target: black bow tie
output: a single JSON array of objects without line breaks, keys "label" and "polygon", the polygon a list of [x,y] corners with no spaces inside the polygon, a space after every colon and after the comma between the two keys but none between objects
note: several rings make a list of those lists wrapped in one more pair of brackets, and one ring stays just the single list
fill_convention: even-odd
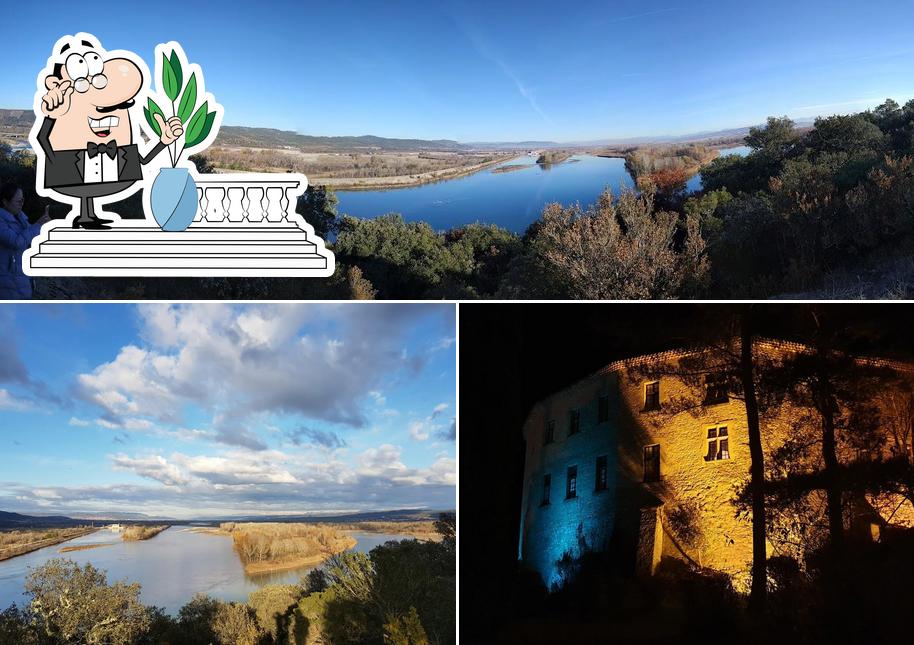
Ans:
[{"label": "black bow tie", "polygon": [[100,145],[93,142],[88,142],[88,154],[89,158],[93,158],[99,154],[107,154],[109,158],[114,159],[117,153],[117,145],[115,140],[109,141],[111,142],[100,144]]}]

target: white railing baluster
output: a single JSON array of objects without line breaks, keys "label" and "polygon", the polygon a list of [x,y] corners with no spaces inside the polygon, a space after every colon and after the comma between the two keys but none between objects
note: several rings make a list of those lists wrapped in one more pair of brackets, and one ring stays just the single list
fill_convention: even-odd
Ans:
[{"label": "white railing baluster", "polygon": [[235,225],[242,225],[269,222],[274,224],[288,222],[298,226],[301,220],[294,212],[297,198],[307,184],[303,175],[300,180],[286,179],[287,175],[276,175],[277,179],[265,179],[263,175],[205,175],[197,179],[198,211],[194,221],[203,224],[218,224],[229,222]]},{"label": "white railing baluster", "polygon": [[235,223],[243,221],[244,217],[244,209],[242,203],[245,193],[244,187],[240,186],[228,186],[226,200],[228,204],[226,213],[228,221]]},{"label": "white railing baluster", "polygon": [[264,188],[261,186],[250,186],[247,191],[250,202],[248,217],[247,220],[254,223],[263,221],[265,217],[264,196]]}]

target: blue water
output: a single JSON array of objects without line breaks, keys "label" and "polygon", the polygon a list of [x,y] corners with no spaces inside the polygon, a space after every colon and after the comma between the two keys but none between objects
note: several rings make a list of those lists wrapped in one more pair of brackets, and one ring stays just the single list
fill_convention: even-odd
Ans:
[{"label": "blue water", "polygon": [[[499,165],[531,164],[531,167],[505,173],[494,173],[491,168],[465,177],[407,188],[371,191],[338,191],[338,212],[362,218],[371,218],[393,212],[402,214],[407,221],[427,221],[435,230],[444,230],[477,222],[495,224],[517,233],[523,233],[531,223],[538,219],[545,205],[554,202],[568,205],[577,202],[585,207],[595,202],[604,189],[611,188],[616,195],[622,186],[633,187],[633,181],[625,169],[623,159],[578,155],[563,163],[549,167],[535,165],[536,156],[524,156]],[[749,148],[745,146],[721,149],[721,154],[748,154]],[[688,182],[688,190],[701,190],[701,177],[697,175]]]},{"label": "blue water", "polygon": [[[737,147],[725,148],[720,149],[720,156],[733,155],[744,156],[748,155],[751,150],[748,146],[735,146]],[[687,182],[687,191],[697,191],[702,189],[702,182],[701,173],[698,173]]]},{"label": "blue water", "polygon": [[[256,575],[246,574],[229,537],[192,532],[188,526],[173,526],[148,541],[124,542],[119,534],[105,530],[0,562],[0,612],[12,603],[25,604],[29,601],[24,592],[24,583],[29,571],[53,558],[67,558],[80,564],[91,563],[98,568],[106,571],[109,584],[119,580],[141,583],[140,602],[161,607],[173,615],[197,593],[202,592],[224,601],[246,601],[250,593],[268,584],[296,584],[313,566]],[[408,539],[401,535],[351,532],[357,542],[354,551],[367,552],[386,541]],[[96,549],[59,553],[61,547],[101,543],[108,545]]]},{"label": "blue water", "polygon": [[477,222],[494,224],[521,234],[538,217],[547,203],[558,202],[567,205],[579,201],[583,207],[593,203],[607,186],[618,194],[620,186],[634,186],[625,168],[623,159],[588,156],[576,156],[561,164],[544,167],[535,164],[535,156],[514,159],[509,164],[533,164],[532,167],[505,173],[493,173],[491,169],[460,178],[408,188],[377,191],[338,191],[338,212],[369,219],[392,211],[400,213],[409,221],[427,221],[435,230],[443,230]]}]

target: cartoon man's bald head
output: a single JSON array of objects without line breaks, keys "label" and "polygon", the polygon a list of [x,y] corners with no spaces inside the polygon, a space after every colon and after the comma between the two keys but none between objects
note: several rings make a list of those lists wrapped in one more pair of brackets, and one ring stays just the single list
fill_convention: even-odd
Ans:
[{"label": "cartoon man's bald head", "polygon": [[100,45],[86,40],[63,44],[56,54],[57,61],[43,81],[49,92],[58,92],[63,102],[52,112],[46,104],[42,105],[43,112],[57,121],[50,135],[50,143],[55,150],[72,149],[85,149],[89,142],[100,143],[114,139],[121,145],[132,143],[132,128],[128,109],[143,85],[143,72],[134,62],[126,58],[110,58]]}]

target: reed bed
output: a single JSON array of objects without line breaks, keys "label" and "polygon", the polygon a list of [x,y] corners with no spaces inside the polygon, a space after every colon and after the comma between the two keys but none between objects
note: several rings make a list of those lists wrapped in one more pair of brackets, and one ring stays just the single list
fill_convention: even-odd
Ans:
[{"label": "reed bed", "polygon": [[154,526],[145,526],[133,525],[125,528],[122,534],[122,539],[125,541],[134,541],[147,540],[157,535],[169,527],[168,525]]},{"label": "reed bed", "polygon": [[305,565],[311,563],[315,564],[332,555],[353,547],[356,542],[352,537],[333,527],[320,524],[288,523],[230,523],[222,523],[219,528],[233,538],[234,547],[242,562],[248,570],[263,570],[276,567]]},{"label": "reed bed", "polygon": [[93,532],[98,529],[91,527],[74,527],[70,528],[60,528],[37,530],[14,530],[0,532],[0,560],[4,560],[49,546],[70,540]]}]

